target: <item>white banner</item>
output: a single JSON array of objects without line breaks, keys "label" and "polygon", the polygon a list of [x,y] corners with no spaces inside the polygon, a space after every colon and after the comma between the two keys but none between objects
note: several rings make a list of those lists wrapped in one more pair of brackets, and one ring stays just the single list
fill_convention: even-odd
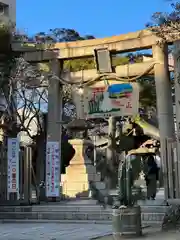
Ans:
[{"label": "white banner", "polygon": [[8,138],[8,149],[7,153],[8,167],[8,183],[7,190],[8,194],[11,193],[18,193],[19,195],[19,142],[18,138]]},{"label": "white banner", "polygon": [[47,142],[46,151],[46,196],[49,197],[59,197],[60,195],[60,155],[59,142]]}]

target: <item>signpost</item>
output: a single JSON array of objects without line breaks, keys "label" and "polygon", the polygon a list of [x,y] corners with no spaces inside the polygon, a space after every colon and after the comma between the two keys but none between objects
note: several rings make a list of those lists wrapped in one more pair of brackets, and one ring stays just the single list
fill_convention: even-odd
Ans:
[{"label": "signpost", "polygon": [[47,142],[46,153],[46,196],[49,197],[59,197],[60,195],[60,155],[59,142]]},{"label": "signpost", "polygon": [[119,116],[133,116],[138,114],[139,104],[139,88],[137,83],[120,83],[116,82],[108,85],[103,84],[99,85],[94,85],[84,88],[84,94],[78,97],[77,98],[78,92],[75,98],[76,105],[77,109],[77,113],[81,113],[81,118],[87,119],[100,118],[105,118]]},{"label": "signpost", "polygon": [[7,198],[9,198],[9,194],[12,193],[17,193],[17,198],[19,198],[19,142],[18,138],[8,138],[8,149],[7,153],[8,167],[8,178],[7,185],[8,183],[7,190],[7,194],[8,194]]}]

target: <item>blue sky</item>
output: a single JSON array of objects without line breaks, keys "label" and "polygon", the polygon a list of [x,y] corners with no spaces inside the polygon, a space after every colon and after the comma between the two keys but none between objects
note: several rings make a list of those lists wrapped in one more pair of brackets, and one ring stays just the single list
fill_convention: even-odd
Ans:
[{"label": "blue sky", "polygon": [[105,37],[135,31],[144,28],[145,23],[149,21],[151,14],[157,11],[169,11],[169,5],[166,0],[125,0],[127,1],[119,0],[89,0],[91,1],[83,0],[44,0],[33,0],[29,1],[25,0],[17,0],[17,28],[31,35],[31,34],[42,31],[47,31],[51,28],[62,27],[75,29],[83,35],[88,34],[94,35],[96,37]]}]

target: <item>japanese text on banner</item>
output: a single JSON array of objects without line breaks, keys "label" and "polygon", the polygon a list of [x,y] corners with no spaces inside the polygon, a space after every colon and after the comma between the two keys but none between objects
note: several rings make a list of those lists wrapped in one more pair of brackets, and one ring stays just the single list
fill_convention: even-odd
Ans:
[{"label": "japanese text on banner", "polygon": [[60,181],[60,155],[59,146],[59,142],[47,142],[46,159],[46,196],[49,197],[59,197],[60,191],[59,193]]},{"label": "japanese text on banner", "polygon": [[19,192],[19,140],[16,138],[8,138],[8,150],[7,154],[8,162],[8,193],[14,193]]}]

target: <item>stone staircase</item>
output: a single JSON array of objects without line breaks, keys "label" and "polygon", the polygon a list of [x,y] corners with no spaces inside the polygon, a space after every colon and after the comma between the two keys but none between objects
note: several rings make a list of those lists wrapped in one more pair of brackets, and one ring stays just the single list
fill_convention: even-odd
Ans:
[{"label": "stone staircase", "polygon": [[[75,200],[77,201],[72,201],[39,205],[29,206],[3,206],[5,207],[0,206],[0,220],[3,222],[22,222],[26,221],[37,222],[50,222],[73,223],[92,223],[111,224],[112,214],[112,210],[109,206],[105,209],[97,204],[96,206],[96,201],[92,200]],[[142,217],[142,224],[147,225],[154,226],[161,225],[165,214],[168,210],[168,206],[156,205],[141,205]]]}]

